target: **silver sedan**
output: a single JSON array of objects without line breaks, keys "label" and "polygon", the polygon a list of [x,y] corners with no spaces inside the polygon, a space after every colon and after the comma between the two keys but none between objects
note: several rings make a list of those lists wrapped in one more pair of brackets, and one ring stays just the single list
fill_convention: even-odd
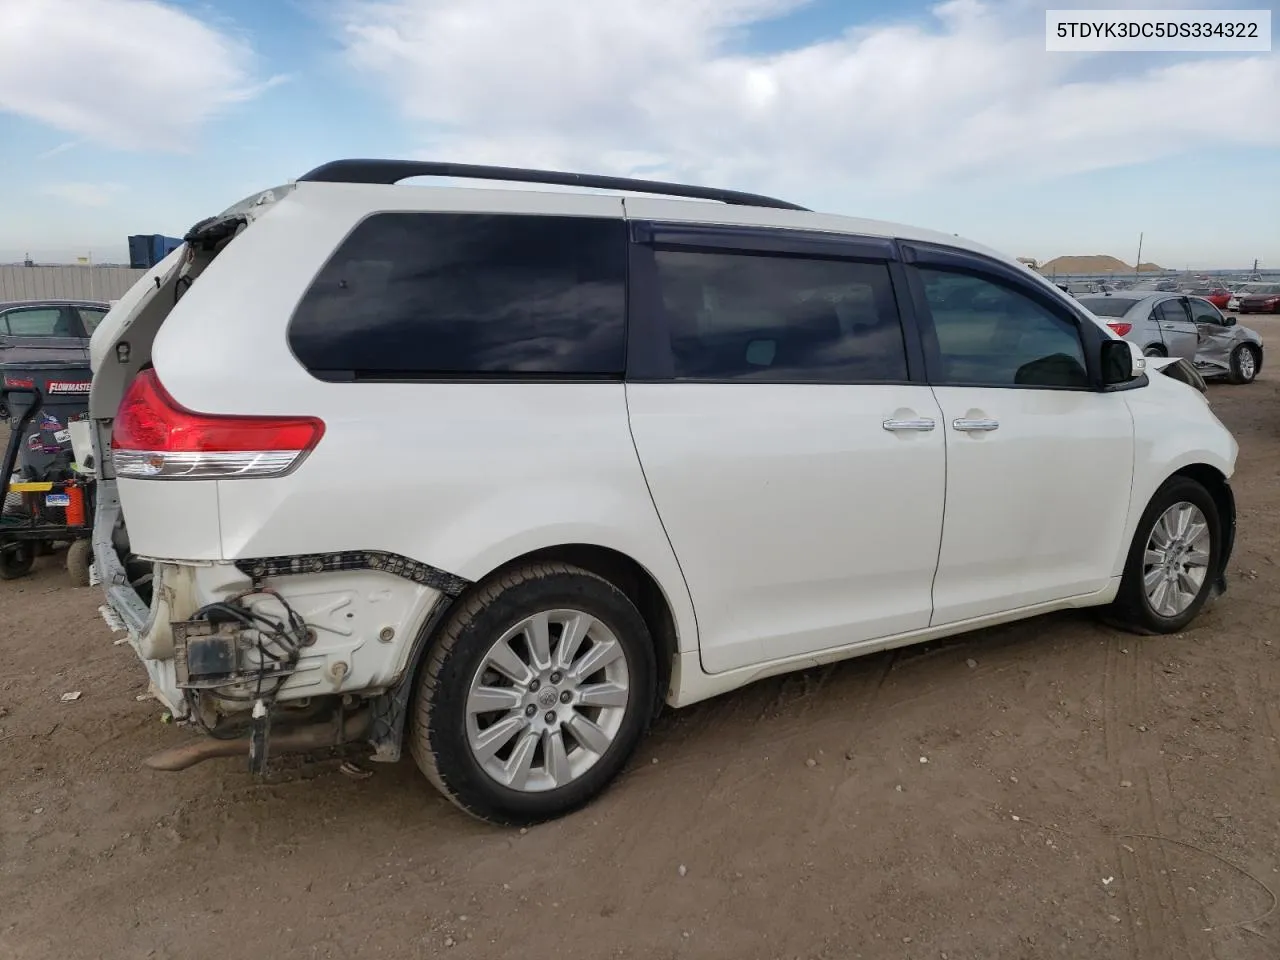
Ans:
[{"label": "silver sedan", "polygon": [[1250,383],[1260,371],[1263,359],[1262,339],[1256,331],[1238,324],[1235,317],[1225,315],[1204,298],[1164,292],[1127,291],[1111,294],[1096,294],[1079,297],[1079,302],[1121,337],[1137,345],[1149,356],[1178,357],[1189,360],[1204,377],[1225,377],[1235,383]]}]

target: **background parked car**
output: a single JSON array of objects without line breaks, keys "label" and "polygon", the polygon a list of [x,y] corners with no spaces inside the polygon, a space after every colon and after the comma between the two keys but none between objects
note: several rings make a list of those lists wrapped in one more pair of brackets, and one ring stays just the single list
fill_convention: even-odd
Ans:
[{"label": "background parked car", "polygon": [[[70,361],[88,366],[89,359],[88,346],[93,331],[108,311],[108,304],[96,301],[66,300],[41,300],[37,301],[0,302],[0,363],[19,361],[46,360]],[[7,418],[9,412],[0,405],[0,418]]]},{"label": "background parked car", "polygon": [[1233,383],[1241,384],[1252,382],[1260,370],[1263,362],[1263,346],[1261,336],[1251,328],[1239,325],[1235,317],[1225,315],[1213,304],[1203,298],[1188,297],[1188,305],[1197,328],[1198,346],[1195,367],[1205,377],[1225,377]]},{"label": "background parked car", "polygon": [[1225,309],[1232,295],[1229,289],[1215,284],[1197,285],[1186,292],[1190,295],[1203,298],[1219,309]]},{"label": "background parked car", "polygon": [[1280,283],[1260,283],[1248,285],[1248,289],[1239,298],[1238,310],[1241,314],[1254,313],[1280,313]]},{"label": "background parked car", "polygon": [[1166,293],[1150,293],[1135,290],[1116,294],[1097,294],[1078,297],[1079,303],[1099,318],[1119,336],[1140,347],[1146,355],[1177,357],[1195,363],[1198,339],[1196,325],[1192,319],[1186,296]]}]

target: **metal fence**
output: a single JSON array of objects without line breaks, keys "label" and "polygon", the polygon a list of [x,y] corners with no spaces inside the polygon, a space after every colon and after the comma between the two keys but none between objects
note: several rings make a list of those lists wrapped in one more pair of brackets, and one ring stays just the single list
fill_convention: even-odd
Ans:
[{"label": "metal fence", "polygon": [[80,299],[108,301],[118,298],[145,274],[145,270],[121,266],[94,266],[80,265],[40,266],[0,265],[0,302],[48,298],[53,299]]}]

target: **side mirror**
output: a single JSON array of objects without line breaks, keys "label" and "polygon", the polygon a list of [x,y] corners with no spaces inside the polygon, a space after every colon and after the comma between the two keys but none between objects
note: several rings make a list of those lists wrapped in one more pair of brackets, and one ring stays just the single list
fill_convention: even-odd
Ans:
[{"label": "side mirror", "polygon": [[1223,320],[1223,325],[1226,327],[1230,327],[1236,325],[1238,319],[1234,316],[1230,316],[1224,315]]},{"label": "side mirror", "polygon": [[1126,383],[1145,374],[1146,368],[1146,358],[1137,346],[1124,340],[1107,338],[1101,342],[1100,349],[1100,366],[1103,387]]}]

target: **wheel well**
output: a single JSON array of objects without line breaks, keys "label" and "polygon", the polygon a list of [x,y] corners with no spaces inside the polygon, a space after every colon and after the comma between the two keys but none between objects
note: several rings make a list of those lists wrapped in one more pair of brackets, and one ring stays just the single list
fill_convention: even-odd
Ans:
[{"label": "wheel well", "polygon": [[1144,348],[1144,352],[1149,355],[1153,352],[1161,356],[1168,356],[1167,351],[1163,344],[1158,342],[1149,344]]},{"label": "wheel well", "polygon": [[1219,514],[1224,547],[1221,574],[1224,570],[1234,544],[1235,528],[1234,524],[1235,512],[1235,502],[1234,495],[1225,477],[1218,469],[1206,464],[1192,464],[1175,471],[1174,476],[1185,476],[1203,485],[1213,498]]},{"label": "wheel well", "polygon": [[[655,656],[658,669],[653,716],[657,715],[665,702],[677,648],[677,637],[673,614],[661,588],[648,571],[631,557],[609,548],[586,544],[565,544],[530,552],[505,563],[498,570],[540,562],[560,562],[579,567],[605,579],[622,591],[635,605],[648,627],[655,646]],[[481,579],[488,579],[500,571],[495,571]]]}]

